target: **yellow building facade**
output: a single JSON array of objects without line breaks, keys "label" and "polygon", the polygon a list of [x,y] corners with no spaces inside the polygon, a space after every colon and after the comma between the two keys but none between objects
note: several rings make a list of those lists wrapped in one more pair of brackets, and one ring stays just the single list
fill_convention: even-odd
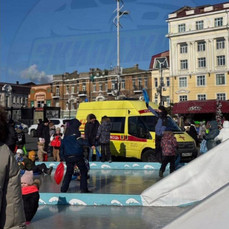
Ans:
[{"label": "yellow building facade", "polygon": [[221,4],[198,7],[193,8],[189,7],[184,7],[170,14],[168,20],[168,32],[167,36],[169,39],[169,54],[170,58],[169,75],[171,80],[169,92],[170,96],[170,101],[173,103],[190,100],[210,100],[212,99],[229,100],[229,3],[221,3]]}]

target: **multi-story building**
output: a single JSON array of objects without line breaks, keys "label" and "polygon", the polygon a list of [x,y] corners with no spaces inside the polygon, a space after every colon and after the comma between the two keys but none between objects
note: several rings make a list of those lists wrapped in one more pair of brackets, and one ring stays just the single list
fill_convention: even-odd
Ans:
[{"label": "multi-story building", "polygon": [[111,100],[125,98],[142,99],[142,89],[146,88],[149,94],[152,95],[150,84],[151,86],[151,79],[149,71],[142,70],[138,68],[138,64],[131,68],[126,68],[122,70],[122,74],[119,76],[116,74],[115,69],[109,70],[92,69],[88,72],[79,73],[76,71],[72,73],[67,73],[53,76],[52,88],[53,96],[53,106],[60,107],[62,112],[61,117],[74,117],[76,113],[79,103],[88,101]]},{"label": "multi-story building", "polygon": [[52,97],[51,84],[41,84],[39,85],[35,85],[31,87],[29,96],[28,97],[28,101],[29,107],[39,108],[43,108],[44,106],[45,105],[49,107],[52,106]]},{"label": "multi-story building", "polygon": [[8,112],[8,118],[12,118],[14,120],[21,120],[21,115],[22,109],[26,109],[28,106],[28,94],[29,96],[31,86],[35,84],[30,82],[31,83],[20,84],[17,80],[16,84],[11,83],[7,83],[1,82],[0,85],[0,103]]},{"label": "multi-story building", "polygon": [[195,7],[184,7],[170,14],[168,20],[168,30],[170,61],[171,91],[171,102],[176,103],[180,101],[193,100],[208,100],[212,99],[229,100],[229,2],[220,4]]},{"label": "multi-story building", "polygon": [[152,101],[157,104],[161,104],[167,107],[170,105],[171,92],[170,88],[171,81],[169,69],[169,51],[166,51],[152,56],[149,69],[151,70],[152,84]]}]

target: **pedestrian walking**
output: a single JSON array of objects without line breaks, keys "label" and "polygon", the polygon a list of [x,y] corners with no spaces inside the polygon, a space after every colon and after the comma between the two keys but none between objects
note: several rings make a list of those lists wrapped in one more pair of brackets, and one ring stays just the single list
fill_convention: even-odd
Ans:
[{"label": "pedestrian walking", "polygon": [[110,149],[110,137],[111,125],[110,120],[107,116],[103,116],[101,121],[101,125],[98,128],[96,139],[97,139],[101,146],[101,161],[103,162],[108,161],[111,163],[112,161]]},{"label": "pedestrian walking", "polygon": [[177,147],[178,145],[175,137],[171,131],[165,131],[161,140],[162,154],[163,155],[162,159],[162,163],[161,167],[159,171],[159,176],[163,178],[163,174],[168,163],[170,163],[170,173],[174,172],[175,170],[176,153]]},{"label": "pedestrian walking", "polygon": [[87,174],[88,170],[85,161],[83,151],[84,153],[84,146],[88,146],[88,141],[80,137],[80,133],[79,128],[81,124],[77,119],[72,119],[69,123],[69,125],[66,130],[65,133],[64,137],[61,143],[60,152],[60,159],[61,161],[65,160],[67,168],[66,171],[62,184],[61,188],[61,192],[67,192],[71,181],[74,170],[75,164],[79,168],[81,177],[80,182],[80,189],[81,193],[89,193],[87,181]]}]

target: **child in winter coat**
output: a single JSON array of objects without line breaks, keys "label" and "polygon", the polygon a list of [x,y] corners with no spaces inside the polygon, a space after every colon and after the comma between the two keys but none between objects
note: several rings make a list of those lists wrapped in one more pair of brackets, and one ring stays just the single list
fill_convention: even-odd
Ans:
[{"label": "child in winter coat", "polygon": [[62,129],[58,128],[56,129],[56,133],[52,135],[50,141],[51,139],[51,145],[53,148],[53,157],[54,161],[60,161],[59,151],[60,151],[61,140],[62,136],[61,130]]},{"label": "child in winter coat", "polygon": [[24,210],[26,219],[26,224],[28,225],[34,216],[37,211],[38,208],[39,198],[40,197],[39,192],[40,180],[37,179],[33,180],[33,172],[31,171],[25,171],[21,178],[21,186],[23,202],[24,206]]},{"label": "child in winter coat", "polygon": [[176,151],[176,149],[178,145],[176,139],[171,131],[165,131],[163,134],[161,141],[162,155],[163,155],[161,169],[160,167],[159,176],[163,178],[163,174],[168,163],[170,163],[170,173],[172,173],[175,169]]},{"label": "child in winter coat", "polygon": [[35,173],[44,173],[50,175],[53,169],[53,167],[47,168],[47,166],[43,163],[37,165],[35,164],[36,152],[34,151],[29,151],[28,156],[29,157],[24,157],[22,162],[20,162],[20,167],[22,170],[26,170],[31,171],[31,170]]},{"label": "child in winter coat", "polygon": [[37,144],[38,150],[37,154],[38,156],[38,160],[41,161],[48,161],[46,160],[47,156],[47,152],[45,151],[44,150],[44,146],[45,142],[44,138],[39,138],[39,140]]},{"label": "child in winter coat", "polygon": [[111,125],[110,120],[107,116],[103,116],[101,121],[101,125],[98,127],[97,136],[96,134],[96,139],[100,142],[101,146],[101,161],[104,162],[107,160],[108,161],[111,163],[112,162],[110,148],[110,137]]}]

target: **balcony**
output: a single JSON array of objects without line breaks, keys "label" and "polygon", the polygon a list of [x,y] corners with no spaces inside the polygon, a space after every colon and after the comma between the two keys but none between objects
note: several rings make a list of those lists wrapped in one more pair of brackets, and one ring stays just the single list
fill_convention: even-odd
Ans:
[{"label": "balcony", "polygon": [[144,86],[139,85],[141,86],[133,86],[133,90],[135,94],[139,94],[142,93],[143,87]]},{"label": "balcony", "polygon": [[86,97],[87,95],[87,91],[79,91],[78,96],[81,97]]},{"label": "balcony", "polygon": [[107,95],[112,95],[112,89],[107,89]]},{"label": "balcony", "polygon": [[55,99],[59,99],[60,98],[60,94],[58,93],[53,93],[53,94],[52,98]]}]

